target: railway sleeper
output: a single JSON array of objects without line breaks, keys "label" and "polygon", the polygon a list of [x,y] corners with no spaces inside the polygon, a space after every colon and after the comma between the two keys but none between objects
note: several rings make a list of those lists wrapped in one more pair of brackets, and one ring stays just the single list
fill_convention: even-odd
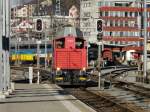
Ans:
[{"label": "railway sleeper", "polygon": [[145,110],[141,109],[143,108],[138,107],[132,103],[122,101],[122,100],[110,95],[106,94],[105,95],[99,92],[95,91],[87,90],[88,91],[94,94],[95,94],[109,102],[110,102],[116,105],[123,110],[120,112],[145,112]]}]

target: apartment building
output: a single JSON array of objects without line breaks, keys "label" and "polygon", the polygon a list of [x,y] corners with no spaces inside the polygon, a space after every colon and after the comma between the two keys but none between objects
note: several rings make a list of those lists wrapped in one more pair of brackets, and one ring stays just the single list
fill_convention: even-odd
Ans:
[{"label": "apartment building", "polygon": [[11,18],[19,17],[24,18],[29,17],[27,16],[32,16],[34,8],[33,5],[27,4],[29,5],[17,6],[13,8],[11,8]]},{"label": "apartment building", "polygon": [[[142,45],[143,37],[143,2],[142,2],[138,0],[102,0],[98,3],[99,7],[99,16],[103,21],[103,40],[105,44],[120,45],[128,46],[125,48],[128,50],[132,49],[139,50],[143,49],[140,46]],[[150,33],[150,1],[148,0],[147,1],[147,16],[148,20],[147,24],[148,26],[147,31],[148,31],[147,35],[149,39]],[[135,47],[133,49],[131,46],[131,45]]]},{"label": "apartment building", "polygon": [[[91,43],[93,40],[93,42],[97,41],[97,35],[98,33],[96,28],[97,26],[96,21],[100,18],[103,22],[103,28],[102,37],[103,42],[105,45],[124,46],[130,46],[132,45],[137,47],[133,49],[141,50],[143,48],[139,48],[136,46],[140,46],[142,45],[143,37],[143,2],[140,0],[81,0],[81,5],[80,12],[81,10],[80,17],[81,18],[80,25],[81,29],[84,33],[84,37],[88,39]],[[147,24],[148,26],[148,31],[147,35],[149,39],[150,33],[150,0],[147,0],[147,12],[148,20]]]}]

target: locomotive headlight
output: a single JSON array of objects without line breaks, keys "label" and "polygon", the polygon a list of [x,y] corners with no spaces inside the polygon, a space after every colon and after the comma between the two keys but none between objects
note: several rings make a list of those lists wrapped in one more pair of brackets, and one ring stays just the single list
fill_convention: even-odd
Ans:
[{"label": "locomotive headlight", "polygon": [[87,69],[84,67],[81,69],[84,71]]},{"label": "locomotive headlight", "polygon": [[61,68],[57,67],[57,71],[60,71],[60,69]]}]

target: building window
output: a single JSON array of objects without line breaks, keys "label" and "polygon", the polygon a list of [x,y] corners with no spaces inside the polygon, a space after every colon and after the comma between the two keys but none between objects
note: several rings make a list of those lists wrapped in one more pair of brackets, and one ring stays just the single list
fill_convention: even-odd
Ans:
[{"label": "building window", "polygon": [[113,21],[110,21],[110,25],[112,28],[113,24]]},{"label": "building window", "polygon": [[100,17],[103,16],[103,12],[101,10],[99,14],[100,14]]},{"label": "building window", "polygon": [[138,36],[138,32],[135,32],[135,36]]},{"label": "building window", "polygon": [[109,16],[113,16],[113,12],[111,11]]},{"label": "building window", "polygon": [[142,16],[142,13],[140,11],[138,15],[141,16]]},{"label": "building window", "polygon": [[110,13],[106,11],[105,14],[105,16],[108,16],[109,14]]},{"label": "building window", "polygon": [[120,32],[116,32],[116,34],[115,32],[116,36],[120,36]]},{"label": "building window", "polygon": [[120,26],[120,20],[118,20],[118,26]]},{"label": "building window", "polygon": [[127,37],[128,36],[128,32],[124,32],[124,36]]},{"label": "building window", "polygon": [[123,21],[121,21],[120,24],[121,27],[123,27]]},{"label": "building window", "polygon": [[112,32],[112,36],[116,36],[116,32]]},{"label": "building window", "polygon": [[128,17],[128,12],[125,12],[125,17]]},{"label": "building window", "polygon": [[147,8],[150,8],[150,4],[147,4]]},{"label": "building window", "polygon": [[110,26],[110,21],[106,21],[105,25],[106,23],[106,26]]},{"label": "building window", "polygon": [[103,6],[103,2],[98,2],[97,5],[99,6]]},{"label": "building window", "polygon": [[116,13],[118,14],[118,17],[121,17],[121,12]]},{"label": "building window", "polygon": [[149,19],[149,12],[147,12],[147,16]]},{"label": "building window", "polygon": [[123,37],[124,36],[122,31],[121,33],[120,31],[120,37]]},{"label": "building window", "polygon": [[84,2],[83,7],[91,7],[91,3],[89,2],[85,3]]},{"label": "building window", "polygon": [[118,21],[115,21],[115,26],[118,26]]},{"label": "building window", "polygon": [[125,26],[128,27],[128,21],[125,21]]},{"label": "building window", "polygon": [[120,12],[120,16],[123,17],[125,16],[124,12]]},{"label": "building window", "polygon": [[83,22],[83,27],[90,27],[90,22],[85,22],[84,24]]},{"label": "building window", "polygon": [[84,31],[84,36],[90,36],[90,32],[86,31],[85,33]]},{"label": "building window", "polygon": [[91,15],[91,13],[89,12],[85,12],[84,15],[84,17],[90,17]]},{"label": "building window", "polygon": [[115,3],[115,6],[120,6],[118,7],[122,6],[122,3]]},{"label": "building window", "polygon": [[113,11],[112,16],[115,17],[115,11]]},{"label": "building window", "polygon": [[130,12],[130,16],[131,18],[133,13],[131,12]]},{"label": "building window", "polygon": [[138,12],[135,12],[135,17],[137,17],[138,16]]},{"label": "building window", "polygon": [[148,21],[147,26],[148,28],[150,23]]},{"label": "building window", "polygon": [[117,17],[119,17],[119,13],[118,12],[114,12],[114,16]]},{"label": "building window", "polygon": [[119,43],[115,41],[115,44],[117,44]]},{"label": "building window", "polygon": [[106,6],[110,6],[110,3],[106,1],[107,2],[104,2],[105,7]]},{"label": "building window", "polygon": [[112,34],[114,33],[110,32],[110,36],[114,36]]}]

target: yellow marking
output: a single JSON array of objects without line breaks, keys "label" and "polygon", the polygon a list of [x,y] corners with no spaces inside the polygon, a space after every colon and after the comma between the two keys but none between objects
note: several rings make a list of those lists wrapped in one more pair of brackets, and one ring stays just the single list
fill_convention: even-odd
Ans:
[{"label": "yellow marking", "polygon": [[56,77],[55,80],[63,80],[63,77]]},{"label": "yellow marking", "polygon": [[80,77],[79,80],[83,81],[87,79],[88,78],[82,77]]},{"label": "yellow marking", "polygon": [[33,61],[33,56],[35,55],[31,54],[16,54],[18,55],[15,54],[11,56],[11,60],[15,60],[28,61]]}]

